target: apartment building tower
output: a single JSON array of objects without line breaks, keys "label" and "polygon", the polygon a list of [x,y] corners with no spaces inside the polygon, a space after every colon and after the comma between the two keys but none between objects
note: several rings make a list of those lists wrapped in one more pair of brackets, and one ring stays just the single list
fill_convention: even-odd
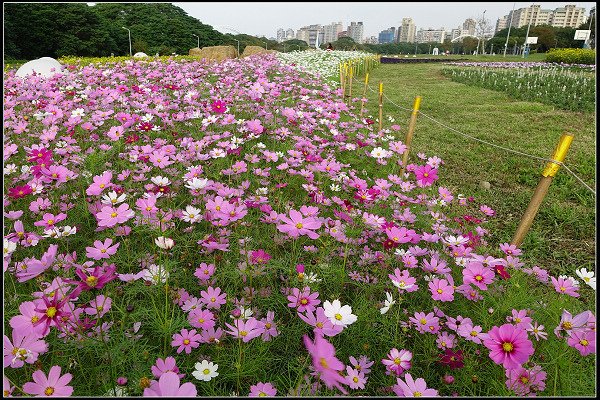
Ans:
[{"label": "apartment building tower", "polygon": [[415,43],[416,26],[411,18],[403,18],[401,22],[401,26],[399,27],[398,34],[398,42]]}]

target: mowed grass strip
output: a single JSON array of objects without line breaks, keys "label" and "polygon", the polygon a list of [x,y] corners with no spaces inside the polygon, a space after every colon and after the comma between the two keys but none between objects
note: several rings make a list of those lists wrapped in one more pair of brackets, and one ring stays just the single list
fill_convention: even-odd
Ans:
[{"label": "mowed grass strip", "polygon": [[[367,90],[366,116],[378,117],[378,82],[383,81],[385,95],[400,106],[411,110],[416,95],[422,96],[421,112],[461,132],[498,145],[540,157],[549,159],[562,133],[571,132],[575,137],[565,161],[566,165],[595,190],[595,113],[579,113],[560,110],[552,106],[534,102],[514,100],[504,93],[454,82],[440,74],[444,64],[382,64],[370,73],[369,84],[376,92]],[[413,140],[409,162],[414,162],[420,151],[431,157],[436,155],[444,160],[442,184],[455,192],[474,196],[497,211],[497,215],[490,226],[490,242],[497,244],[510,241],[538,183],[545,163],[468,139],[419,115]],[[523,260],[529,264],[548,268],[554,273],[574,275],[574,269],[584,267],[595,269],[595,196],[565,170],[561,169],[556,176],[533,224],[521,247],[525,252]],[[398,137],[403,142],[411,112],[402,110],[384,99],[384,129],[394,124],[387,117],[393,117],[402,128]],[[353,97],[359,97],[363,94],[364,77],[358,77],[353,86]],[[481,180],[491,184],[489,191],[480,187]],[[361,101],[357,100],[354,104],[358,113]]]}]

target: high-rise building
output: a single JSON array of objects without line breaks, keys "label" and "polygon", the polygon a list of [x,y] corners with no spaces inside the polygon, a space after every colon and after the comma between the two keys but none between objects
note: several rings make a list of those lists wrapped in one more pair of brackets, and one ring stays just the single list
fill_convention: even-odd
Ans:
[{"label": "high-rise building", "polygon": [[343,26],[342,22],[332,22],[332,23],[323,27],[324,32],[324,36],[323,39],[325,43],[330,43],[336,41],[338,38],[338,34],[343,31]]},{"label": "high-rise building", "polygon": [[366,44],[377,44],[378,42],[378,37],[374,36],[369,36],[371,37],[364,38],[363,43]]},{"label": "high-rise building", "polygon": [[358,43],[362,43],[363,41],[363,33],[364,31],[363,22],[351,22],[347,29],[348,34],[354,41]]},{"label": "high-rise building", "polygon": [[577,7],[574,5],[565,5],[564,7],[556,8],[551,14],[549,23],[554,27],[571,27],[575,28],[579,26],[586,21],[585,8]]},{"label": "high-rise building", "polygon": [[297,39],[305,41],[309,46],[314,47],[317,41],[317,36],[319,41],[319,45],[323,43],[324,36],[323,27],[317,23],[312,25],[306,26],[299,29],[296,36]]},{"label": "high-rise building", "polygon": [[550,20],[550,15],[552,12],[552,10],[545,9],[541,9],[541,5],[532,5],[526,8],[522,8],[512,11],[510,11],[507,17],[507,20],[510,21],[512,27],[520,28],[521,27],[526,26],[531,23],[531,26],[533,26],[545,24],[549,24]]},{"label": "high-rise building", "polygon": [[508,27],[508,16],[504,16],[497,19],[495,30],[494,32],[496,33]]},{"label": "high-rise building", "polygon": [[468,34],[474,36],[476,32],[477,22],[472,18],[467,18],[464,22],[462,26],[462,29],[468,31]]},{"label": "high-rise building", "polygon": [[277,42],[281,43],[282,42],[285,40],[286,40],[286,34],[284,29],[281,28],[277,30],[277,39],[276,37]]},{"label": "high-rise building", "polygon": [[421,29],[417,32],[416,37],[416,43],[429,43],[434,42],[439,43],[443,43],[445,38],[445,28],[435,29],[430,28],[428,29]]},{"label": "high-rise building", "polygon": [[398,31],[398,42],[410,43],[414,43],[415,41],[416,26],[411,18],[403,18],[400,27]]},{"label": "high-rise building", "polygon": [[387,43],[393,43],[395,39],[396,35],[396,31],[395,27],[391,27],[388,29],[384,30],[379,33],[378,38],[378,43],[382,44]]},{"label": "high-rise building", "polygon": [[286,40],[294,39],[296,37],[293,29],[289,28],[286,31]]}]

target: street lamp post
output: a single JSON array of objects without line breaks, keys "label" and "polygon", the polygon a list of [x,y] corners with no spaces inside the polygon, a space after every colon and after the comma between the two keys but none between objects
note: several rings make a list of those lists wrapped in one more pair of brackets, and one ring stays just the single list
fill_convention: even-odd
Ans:
[{"label": "street lamp post", "polygon": [[300,45],[295,44],[297,45],[295,46],[297,46],[299,51],[301,50]]},{"label": "street lamp post", "polygon": [[[485,36],[484,38],[485,31],[484,33],[485,25],[485,14],[487,10],[484,10],[481,21],[483,24],[484,22],[484,27],[482,30],[481,34],[481,38],[478,39],[478,44],[476,53],[478,56],[479,52],[479,44],[481,41],[482,45],[482,54],[485,54],[485,42],[484,44]],[[481,27],[481,22],[480,24]]]},{"label": "street lamp post", "polygon": [[195,34],[191,34],[196,37],[198,41],[198,46],[196,47],[200,48],[199,37],[199,36]]},{"label": "street lamp post", "polygon": [[431,43],[429,46],[428,54],[431,54]]},{"label": "street lamp post", "polygon": [[128,30],[129,43],[129,47],[130,57],[132,56],[132,51],[131,38],[131,34],[129,29],[125,27],[121,27],[124,29]]},{"label": "street lamp post", "polygon": [[262,41],[265,45],[265,49],[268,50],[268,43],[264,41]]},{"label": "street lamp post", "polygon": [[530,15],[529,22],[526,34],[526,37],[523,50],[522,57],[523,58],[525,58],[525,55],[528,48],[528,44],[527,44],[529,32],[530,31],[531,21],[533,14],[533,12],[530,12]]},{"label": "street lamp post", "polygon": [[507,37],[504,49],[504,55],[502,56],[506,57],[507,48],[510,34],[510,32],[512,24],[512,19],[514,14],[514,10],[516,3],[513,3],[513,9],[511,13],[511,17],[510,19],[509,26],[508,30]]}]

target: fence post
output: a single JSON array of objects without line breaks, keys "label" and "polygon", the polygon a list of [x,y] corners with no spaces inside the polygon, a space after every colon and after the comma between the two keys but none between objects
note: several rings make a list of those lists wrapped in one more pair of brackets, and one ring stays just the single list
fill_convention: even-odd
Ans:
[{"label": "fence post", "polygon": [[[553,179],[560,167],[558,163],[549,162],[543,171],[542,176],[537,186],[528,206],[523,215],[515,233],[510,243],[518,248],[522,243],[526,234],[530,228]],[[562,162],[565,158],[574,136],[569,133],[563,133],[551,158],[555,161]]]},{"label": "fence post", "polygon": [[382,129],[383,111],[383,84],[381,80],[379,83],[379,131],[383,130]]},{"label": "fence post", "polygon": [[352,101],[352,93],[353,75],[353,66],[351,66],[349,70],[349,93],[348,106],[350,106]]},{"label": "fence post", "polygon": [[364,100],[365,98],[368,85],[368,82],[369,74],[367,71],[365,79],[365,84],[361,102],[360,117],[361,121],[362,119],[362,118],[364,107]]},{"label": "fence post", "polygon": [[417,96],[415,99],[407,133],[405,137],[405,146],[407,147],[403,154],[402,159],[402,165],[400,171],[400,177],[402,177],[405,171],[406,166],[408,161],[409,153],[411,146],[412,139],[416,123],[418,112],[420,108],[420,105],[422,98],[421,96]]}]

